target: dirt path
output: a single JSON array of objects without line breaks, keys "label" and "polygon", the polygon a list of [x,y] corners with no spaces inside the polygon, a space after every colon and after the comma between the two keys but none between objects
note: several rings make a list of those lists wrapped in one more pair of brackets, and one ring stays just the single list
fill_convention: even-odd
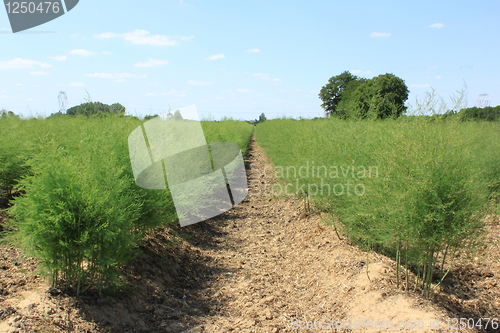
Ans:
[{"label": "dirt path", "polygon": [[351,321],[358,325],[354,330],[340,328],[336,331],[386,331],[379,329],[369,330],[363,320],[368,318],[374,325],[398,325],[401,321],[408,327],[424,322],[424,329],[405,329],[404,332],[428,332],[431,320],[434,324],[439,319],[441,329],[431,332],[448,332],[445,322],[449,315],[439,302],[421,299],[417,294],[408,294],[395,288],[395,263],[382,255],[362,252],[345,239],[339,240],[333,229],[322,224],[319,214],[306,216],[302,201],[296,198],[274,198],[263,192],[274,181],[263,173],[269,166],[262,149],[252,142],[246,160],[250,191],[244,202],[217,218],[177,230],[185,235],[184,240],[174,243],[172,230],[165,227],[150,233],[142,246],[138,260],[124,268],[127,278],[127,287],[117,295],[101,298],[91,295],[72,297],[51,288],[34,272],[36,265],[35,259],[22,257],[14,247],[0,247],[0,332],[249,332],[287,332],[292,331],[317,332],[331,324],[346,327],[346,321]]}]

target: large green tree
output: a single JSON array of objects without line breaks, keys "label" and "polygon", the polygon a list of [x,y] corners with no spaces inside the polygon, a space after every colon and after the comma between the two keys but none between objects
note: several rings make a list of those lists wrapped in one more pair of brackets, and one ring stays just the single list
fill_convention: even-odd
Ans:
[{"label": "large green tree", "polygon": [[335,115],[344,118],[343,112],[337,112],[337,107],[340,102],[348,97],[349,94],[356,90],[357,87],[367,80],[351,74],[349,71],[345,71],[339,75],[331,77],[326,85],[322,87],[319,96],[323,103],[321,106],[327,115]]},{"label": "large green tree", "polygon": [[343,89],[333,112],[326,112],[329,114],[337,117],[343,119],[351,118],[356,119],[373,119],[396,118],[400,116],[406,112],[405,102],[408,98],[409,91],[406,85],[402,79],[392,74],[383,74],[369,80],[363,79],[353,79],[349,81]]}]

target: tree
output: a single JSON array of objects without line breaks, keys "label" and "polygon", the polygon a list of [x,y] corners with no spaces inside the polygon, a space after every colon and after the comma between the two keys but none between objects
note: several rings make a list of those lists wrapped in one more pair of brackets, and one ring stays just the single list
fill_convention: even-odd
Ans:
[{"label": "tree", "polygon": [[66,111],[66,114],[71,115],[97,116],[110,115],[124,115],[126,111],[125,107],[119,103],[115,103],[111,105],[112,106],[99,102],[86,101],[87,102],[71,108]]},{"label": "tree", "polygon": [[[356,90],[357,87],[366,81],[366,79],[360,78],[351,74],[349,71],[345,71],[339,75],[331,77],[326,85],[322,87],[319,96],[323,103],[321,106],[325,111],[326,115],[337,115],[337,107],[341,100],[345,99],[345,95],[349,95],[351,93]],[[341,113],[337,116],[343,117],[342,112],[338,112]]]},{"label": "tree", "polygon": [[366,81],[349,94],[349,98],[345,98],[341,100],[337,108],[337,112],[336,116],[342,119],[352,118],[355,119],[362,119],[366,118],[371,102],[373,95],[373,81]]},{"label": "tree", "polygon": [[407,109],[404,104],[408,97],[409,91],[404,81],[400,78],[392,74],[387,73],[372,79],[374,82],[373,87],[374,99],[372,100],[371,111],[376,118],[387,118],[389,117],[396,118],[405,113]]},{"label": "tree", "polygon": [[335,112],[331,114],[343,119],[351,118],[356,119],[373,119],[396,118],[400,116],[406,112],[405,102],[408,98],[409,91],[406,85],[402,79],[392,74],[383,74],[369,80],[363,79],[349,82],[341,95],[341,99],[336,107]]},{"label": "tree", "polygon": [[0,117],[15,117],[19,118],[20,117],[13,112],[14,111],[9,111],[5,109],[1,109],[3,110],[0,110]]},{"label": "tree", "polygon": [[122,105],[119,103],[115,103],[110,106],[110,107],[113,113],[118,114],[125,114],[126,110],[126,108]]},{"label": "tree", "polygon": [[262,113],[259,117],[259,118],[258,122],[262,122],[267,120],[267,118],[266,118],[264,113]]}]

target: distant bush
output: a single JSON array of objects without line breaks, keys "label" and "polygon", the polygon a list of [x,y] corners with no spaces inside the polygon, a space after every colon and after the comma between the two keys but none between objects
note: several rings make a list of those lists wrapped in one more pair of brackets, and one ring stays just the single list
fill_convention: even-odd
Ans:
[{"label": "distant bush", "polygon": [[20,117],[13,112],[14,111],[10,111],[3,109],[1,110],[0,111],[0,117],[4,117],[2,118],[9,117],[15,117],[19,118]]},{"label": "distant bush", "polygon": [[264,113],[263,113],[258,117],[260,118],[252,121],[246,121],[249,123],[255,126],[256,125],[259,123],[266,121],[267,119]]},{"label": "distant bush", "polygon": [[154,114],[156,115],[146,115],[143,120],[144,121],[146,121],[154,118],[158,116],[158,114]]},{"label": "distant bush", "polygon": [[66,113],[68,115],[76,115],[93,116],[116,115],[124,115],[126,111],[125,107],[119,103],[115,103],[111,105],[109,105],[99,102],[92,102],[90,101],[73,107],[67,110]]}]

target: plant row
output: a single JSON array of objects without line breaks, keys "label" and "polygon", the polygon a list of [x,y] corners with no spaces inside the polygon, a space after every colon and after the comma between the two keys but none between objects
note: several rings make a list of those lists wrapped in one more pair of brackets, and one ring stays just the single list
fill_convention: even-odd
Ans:
[{"label": "plant row", "polygon": [[[20,195],[13,200],[13,205],[9,210],[13,232],[6,237],[20,246],[28,254],[42,259],[44,272],[51,278],[54,285],[64,284],[65,288],[78,294],[90,288],[95,288],[101,293],[104,288],[120,286],[120,267],[132,259],[144,232],[161,225],[175,222],[177,217],[170,190],[148,190],[138,187],[135,183],[130,161],[127,136],[142,123],[138,118],[119,117],[87,118],[83,117],[60,116],[43,119],[32,119],[22,120],[11,116],[0,120],[0,186],[4,195],[15,189]],[[254,127],[244,122],[222,123],[202,125],[208,142],[221,141],[235,142],[244,149]]]},{"label": "plant row", "polygon": [[415,271],[420,278],[415,285],[422,286],[425,293],[429,290],[434,269],[440,266],[442,278],[444,261],[452,258],[461,250],[469,250],[477,246],[484,226],[482,220],[499,188],[500,172],[500,135],[497,124],[488,122],[432,121],[421,119],[374,121],[343,121],[335,119],[294,121],[288,120],[273,120],[257,125],[256,140],[266,150],[283,182],[279,187],[289,189],[285,194],[295,191],[294,195],[304,196],[320,205],[327,205],[332,213],[332,222],[348,236],[362,246],[388,254]]}]

